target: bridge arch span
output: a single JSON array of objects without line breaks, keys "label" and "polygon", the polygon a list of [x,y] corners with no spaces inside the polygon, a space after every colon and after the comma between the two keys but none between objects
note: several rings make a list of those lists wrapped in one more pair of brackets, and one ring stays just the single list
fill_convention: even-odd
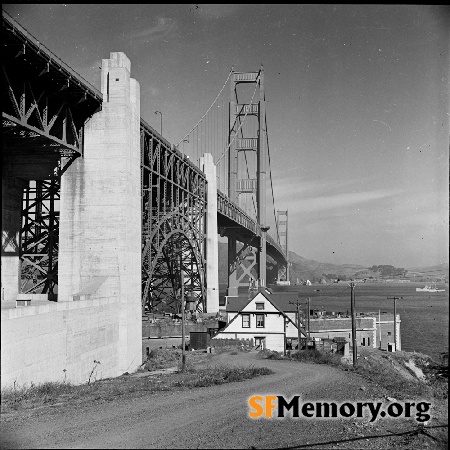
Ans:
[{"label": "bridge arch span", "polygon": [[143,311],[157,312],[159,311],[179,313],[180,309],[179,301],[181,282],[181,269],[184,273],[184,284],[185,294],[191,294],[195,305],[195,309],[201,311],[205,310],[206,288],[205,274],[206,270],[206,263],[203,253],[202,234],[193,220],[179,211],[174,211],[161,218],[146,239],[142,254],[142,297]]}]

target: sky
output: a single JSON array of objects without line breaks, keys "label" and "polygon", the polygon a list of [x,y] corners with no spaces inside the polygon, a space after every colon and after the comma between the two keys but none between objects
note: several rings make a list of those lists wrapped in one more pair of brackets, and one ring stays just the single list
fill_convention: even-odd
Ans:
[{"label": "sky", "polygon": [[450,9],[442,6],[410,5],[375,5],[167,4],[163,5],[27,4],[3,4],[3,9],[42,43],[99,90],[101,60],[109,57],[110,52],[124,51],[131,61],[131,76],[141,84],[141,117],[158,131],[161,117],[155,111],[163,111],[164,136],[170,143],[178,143],[207,110],[223,85],[232,66],[238,71],[257,71],[263,63],[272,176],[276,209],[289,211],[289,249],[308,259],[337,264],[359,264],[367,266],[386,264],[408,268],[448,263],[449,231],[449,76]]}]

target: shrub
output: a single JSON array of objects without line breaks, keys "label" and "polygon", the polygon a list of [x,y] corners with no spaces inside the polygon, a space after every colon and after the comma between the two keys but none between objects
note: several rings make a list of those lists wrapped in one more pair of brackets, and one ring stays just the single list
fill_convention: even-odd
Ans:
[{"label": "shrub", "polygon": [[279,352],[266,349],[259,351],[258,356],[258,357],[262,359],[279,360],[284,359],[284,357]]},{"label": "shrub", "polygon": [[156,370],[173,366],[177,365],[177,364],[181,357],[181,350],[175,349],[152,349],[149,354],[146,362],[144,368],[148,370]]},{"label": "shrub", "polygon": [[239,351],[243,351],[242,350],[240,346],[214,346],[214,353],[217,354],[227,353],[234,354],[232,355],[238,354]]},{"label": "shrub", "polygon": [[305,362],[309,362],[321,364],[341,365],[341,356],[336,354],[328,353],[322,353],[317,350],[302,350],[294,353],[291,353],[290,358],[294,360]]}]

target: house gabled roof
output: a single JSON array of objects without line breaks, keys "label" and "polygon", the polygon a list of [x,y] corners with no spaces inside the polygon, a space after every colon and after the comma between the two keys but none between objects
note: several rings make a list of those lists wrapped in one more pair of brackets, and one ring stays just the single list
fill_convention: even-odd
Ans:
[{"label": "house gabled roof", "polygon": [[[264,290],[260,290],[252,296],[246,298],[244,297],[236,297],[228,298],[227,305],[227,312],[235,312],[237,305],[239,308],[236,315],[233,318],[222,331],[225,331],[231,323],[235,322],[234,321],[248,304],[252,301],[260,294],[268,301],[290,322],[297,328],[297,325],[279,306]],[[229,304],[230,300],[236,300],[233,306],[229,309]],[[301,326],[300,329],[302,333],[306,338],[307,333]]]},{"label": "house gabled roof", "polygon": [[[289,302],[297,297],[287,296],[282,294],[276,293],[269,294],[264,290],[262,289],[257,293],[261,292],[277,309],[286,313],[296,313],[296,306]],[[249,303],[249,299],[248,294],[244,296],[234,297],[228,297],[226,307],[226,312],[239,312]],[[254,296],[250,298],[251,300]]]}]

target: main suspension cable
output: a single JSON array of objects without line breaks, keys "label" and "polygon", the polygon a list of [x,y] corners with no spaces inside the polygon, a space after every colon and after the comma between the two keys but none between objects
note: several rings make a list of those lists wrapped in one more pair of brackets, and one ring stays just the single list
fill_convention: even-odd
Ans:
[{"label": "main suspension cable", "polygon": [[[267,115],[265,115],[266,138],[267,148],[268,157],[269,163],[269,172],[271,187],[272,198],[273,206],[273,210],[275,222],[276,229],[277,239],[278,244],[280,244],[279,228],[279,226],[276,215],[275,203],[273,186],[273,182],[271,170],[271,165],[270,150],[268,136]],[[265,97],[264,95],[264,99],[265,101]]]},{"label": "main suspension cable", "polygon": [[190,134],[202,121],[212,108],[224,89],[225,88],[232,73],[232,70],[230,70],[227,79],[224,84],[222,88],[211,105],[205,113],[193,128],[176,144],[178,146],[183,140],[187,138]]}]

